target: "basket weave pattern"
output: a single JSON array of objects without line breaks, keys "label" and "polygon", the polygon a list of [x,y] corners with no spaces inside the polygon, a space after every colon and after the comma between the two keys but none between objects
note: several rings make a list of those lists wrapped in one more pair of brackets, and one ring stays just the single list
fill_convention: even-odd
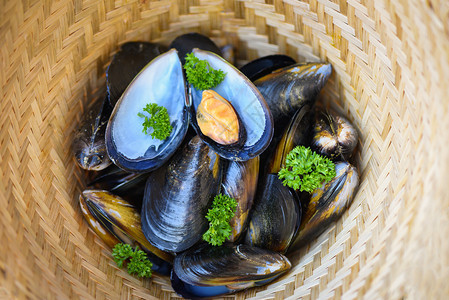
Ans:
[{"label": "basket weave pattern", "polygon": [[340,221],[331,227],[312,244],[293,257],[294,269],[269,286],[249,290],[227,298],[305,299],[328,298],[443,298],[449,295],[449,241],[449,197],[447,193],[449,173],[449,102],[446,98],[449,94],[449,4],[442,1],[306,0],[230,1],[226,0],[162,1],[5,1],[0,1],[0,166],[0,242],[0,298],[35,299],[95,298],[100,299],[176,299],[168,279],[155,275],[152,280],[138,280],[116,267],[109,250],[88,228],[81,215],[77,199],[85,184],[85,174],[76,167],[70,149],[73,132],[94,95],[104,92],[106,66],[121,43],[134,40],[150,40],[167,44],[179,34],[194,31],[211,36],[220,46],[229,43],[235,45],[239,64],[266,54],[285,53],[301,61],[328,61],[334,66],[334,74],[320,97],[338,107],[353,121],[361,133],[357,160],[360,168],[361,186],[353,204]]}]

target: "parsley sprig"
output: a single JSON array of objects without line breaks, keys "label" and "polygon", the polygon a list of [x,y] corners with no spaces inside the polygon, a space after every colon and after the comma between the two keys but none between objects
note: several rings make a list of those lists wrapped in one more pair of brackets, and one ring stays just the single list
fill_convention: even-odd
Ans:
[{"label": "parsley sprig", "polygon": [[119,243],[114,246],[112,253],[114,260],[118,267],[122,268],[125,261],[127,261],[127,269],[129,274],[135,274],[140,277],[151,277],[152,273],[151,269],[152,265],[151,261],[148,260],[147,255],[143,251],[136,248],[135,250],[128,244]]},{"label": "parsley sprig", "polygon": [[198,90],[205,90],[213,88],[223,81],[226,74],[221,70],[216,70],[212,68],[207,60],[201,60],[192,53],[188,53],[185,58],[186,62],[184,68],[186,71],[187,80]]},{"label": "parsley sprig", "polygon": [[151,135],[153,139],[155,138],[161,140],[165,140],[170,134],[173,128],[171,127],[169,116],[166,108],[158,105],[154,103],[150,103],[142,110],[150,115],[149,117],[141,112],[137,113],[139,117],[145,118],[144,122],[142,123],[143,127],[142,133],[148,134],[149,128],[153,128]]},{"label": "parsley sprig", "polygon": [[234,216],[237,204],[236,200],[226,195],[218,194],[220,195],[215,196],[211,209],[209,209],[206,218],[209,222],[209,229],[203,234],[203,239],[214,246],[221,246],[224,242],[231,234],[232,229],[229,222]]},{"label": "parsley sprig", "polygon": [[336,176],[335,167],[334,163],[328,159],[312,151],[310,148],[302,146],[297,146],[291,151],[289,153],[286,158],[286,166],[279,171],[278,176],[282,180],[284,185],[287,185],[295,190],[306,191],[310,193],[320,186],[325,181],[327,182]]}]

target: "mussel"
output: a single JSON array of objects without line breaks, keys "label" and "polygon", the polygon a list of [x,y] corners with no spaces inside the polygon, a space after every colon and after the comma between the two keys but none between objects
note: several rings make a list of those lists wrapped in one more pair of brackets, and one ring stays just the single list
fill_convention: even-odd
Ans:
[{"label": "mussel", "polygon": [[212,68],[218,70],[222,70],[226,75],[224,79],[219,85],[212,89],[231,104],[240,120],[243,127],[246,133],[246,139],[241,147],[231,147],[218,143],[203,133],[200,128],[197,121],[197,110],[203,98],[203,91],[196,89],[190,85],[190,93],[192,101],[191,110],[192,124],[197,133],[205,143],[209,145],[217,154],[226,159],[231,160],[244,161],[252,158],[258,155],[266,149],[272,138],[273,130],[273,124],[271,114],[265,101],[262,96],[252,83],[239,71],[222,58],[215,54],[210,52],[197,49],[193,49],[193,54],[201,60],[207,60]]},{"label": "mussel", "polygon": [[[176,50],[172,49],[154,59],[138,74],[127,88],[117,103],[109,120],[106,131],[106,144],[108,153],[113,162],[121,168],[130,172],[138,173],[147,172],[156,169],[166,162],[174,153],[181,143],[187,131],[189,122],[189,113],[187,107],[189,106],[181,63],[178,57]],[[170,135],[163,141],[153,138],[143,132],[142,120],[138,115],[150,102],[166,108],[170,119],[170,123],[173,129]]]},{"label": "mussel", "polygon": [[286,55],[277,54],[275,55],[270,55],[258,58],[246,64],[240,68],[241,72],[252,81],[254,81],[262,77],[271,73],[276,70],[292,65],[296,63],[294,59]]},{"label": "mussel", "polygon": [[347,162],[339,162],[335,164],[336,176],[330,181],[314,191],[312,195],[309,203],[305,212],[304,217],[297,235],[294,241],[288,250],[289,252],[298,249],[311,241],[319,235],[333,222],[338,220],[351,203],[357,191],[359,180],[357,169]]},{"label": "mussel", "polygon": [[[310,104],[304,104],[296,113],[286,128],[284,132],[276,146],[275,150],[271,152],[271,144],[269,151],[264,156],[264,158],[268,156],[269,158],[267,165],[268,167],[267,172],[273,174],[277,174],[281,168],[285,167],[285,161],[288,154],[293,148],[299,145],[303,145],[305,146],[309,145],[311,138],[311,127],[313,116],[312,110]],[[278,140],[279,138],[273,140],[272,144]]]},{"label": "mussel", "polygon": [[353,125],[347,119],[333,111],[326,111],[320,110],[316,115],[315,122],[313,128],[313,137],[311,145],[312,150],[331,159],[337,159],[348,160],[351,156],[357,144],[358,135]]},{"label": "mussel", "polygon": [[106,190],[125,199],[133,205],[140,211],[145,188],[145,184],[148,174],[146,173],[132,173],[122,170],[113,164],[102,171],[91,174],[91,179],[87,186],[91,189],[97,189]]},{"label": "mussel", "polygon": [[200,240],[208,227],[206,216],[208,207],[215,196],[219,191],[222,175],[221,161],[217,154],[213,151],[196,136],[183,148],[177,152],[168,164],[151,173],[147,180],[142,211],[142,228],[147,239],[155,246],[165,251],[176,252],[184,251]]},{"label": "mussel", "polygon": [[[209,297],[232,292],[268,283],[291,268],[291,264],[287,258],[281,254],[271,251],[245,245],[236,245],[238,246],[225,245],[217,247],[202,244],[180,254],[175,257],[173,269],[172,280],[173,288],[180,294],[189,298]],[[206,291],[201,287],[216,288]]]},{"label": "mussel", "polygon": [[127,87],[138,73],[152,60],[163,52],[160,45],[147,42],[129,42],[122,45],[119,50],[114,56],[106,72],[106,83],[108,94],[109,104],[114,107],[121,96]]},{"label": "mussel", "polygon": [[76,133],[72,145],[72,149],[75,155],[76,161],[81,168],[88,170],[93,170],[98,171],[107,168],[112,162],[107,154],[105,142],[105,134],[106,128],[112,109],[109,105],[107,99],[101,97],[94,100],[93,106],[85,116],[80,125],[79,129]]},{"label": "mussel", "polygon": [[318,63],[299,63],[275,71],[253,82],[265,99],[272,114],[275,126],[274,130],[276,135],[281,135],[288,123],[296,112],[299,109],[305,104],[309,104],[313,105],[317,96],[328,80],[332,72],[332,68],[330,64]]},{"label": "mussel", "polygon": [[108,246],[112,247],[119,242],[130,244],[134,247],[138,247],[147,253],[148,257],[153,264],[152,269],[161,274],[168,275],[171,269],[172,255],[162,251],[152,245],[146,240],[141,228],[139,212],[133,206],[119,197],[103,190],[85,190],[80,197],[80,205],[83,215],[90,226],[105,242]]},{"label": "mussel", "polygon": [[178,52],[179,57],[183,65],[185,64],[185,58],[187,54],[191,52],[194,48],[198,48],[203,50],[212,52],[222,57],[222,52],[220,48],[208,37],[198,33],[188,33],[179,36],[173,40],[169,47],[170,48],[175,48]]},{"label": "mussel", "polygon": [[244,162],[230,161],[228,166],[224,172],[222,186],[221,184],[222,193],[234,198],[237,202],[236,211],[234,217],[229,221],[232,229],[229,241],[234,242],[238,240],[241,234],[246,228],[248,217],[252,207],[257,185],[259,170],[259,156],[258,156],[250,160]]},{"label": "mussel", "polygon": [[268,174],[257,193],[253,210],[251,215],[247,233],[245,239],[245,244],[266,249],[277,252],[283,253],[286,251],[294,237],[300,225],[301,217],[301,208],[297,194],[282,184],[282,181],[278,178],[277,174]]}]

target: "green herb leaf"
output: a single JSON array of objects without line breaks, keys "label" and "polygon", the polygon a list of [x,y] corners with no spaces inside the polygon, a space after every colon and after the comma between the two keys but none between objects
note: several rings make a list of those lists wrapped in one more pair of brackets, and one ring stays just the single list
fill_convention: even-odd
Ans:
[{"label": "green herb leaf", "polygon": [[118,267],[122,268],[125,261],[128,261],[127,265],[127,269],[129,274],[135,274],[140,277],[151,277],[152,273],[151,271],[152,263],[148,259],[146,253],[136,247],[135,251],[129,244],[118,243],[114,247],[112,253],[114,260]]},{"label": "green herb leaf", "polygon": [[214,246],[219,246],[223,244],[227,238],[231,235],[232,229],[229,222],[234,216],[237,205],[237,201],[233,198],[226,195],[219,194],[214,198],[212,206],[208,211],[206,218],[209,222],[209,229],[203,234],[203,239]]},{"label": "green herb leaf", "polygon": [[140,112],[137,115],[142,118],[145,118],[144,122],[142,123],[143,127],[142,133],[143,132],[148,135],[148,131],[151,127],[154,130],[150,133],[153,139],[155,138],[161,140],[165,140],[170,134],[173,128],[171,127],[169,116],[166,108],[158,105],[154,103],[150,103],[142,110],[150,115],[148,116]]},{"label": "green herb leaf", "polygon": [[186,70],[186,75],[187,79],[196,89],[201,90],[205,90],[213,88],[223,81],[226,74],[221,70],[216,70],[212,68],[207,60],[201,60],[192,53],[188,53],[185,58],[186,62],[184,65],[184,69]]},{"label": "green herb leaf", "polygon": [[283,180],[283,184],[297,190],[311,192],[320,187],[324,180],[326,183],[336,176],[335,167],[334,163],[330,160],[312,151],[310,148],[302,146],[297,146],[287,155],[286,160],[285,167],[280,170],[278,174],[279,178]]}]

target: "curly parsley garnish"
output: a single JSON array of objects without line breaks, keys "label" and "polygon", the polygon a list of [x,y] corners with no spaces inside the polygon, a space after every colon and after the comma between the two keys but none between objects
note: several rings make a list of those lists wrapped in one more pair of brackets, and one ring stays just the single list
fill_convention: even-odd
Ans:
[{"label": "curly parsley garnish", "polygon": [[221,246],[224,242],[231,234],[232,229],[229,222],[234,216],[237,204],[236,200],[226,195],[218,194],[220,195],[215,196],[211,209],[209,209],[206,218],[209,222],[209,229],[203,234],[203,239],[214,246]]},{"label": "curly parsley garnish", "polygon": [[306,191],[310,193],[320,186],[325,181],[327,182],[336,176],[335,167],[334,163],[328,159],[312,151],[310,148],[302,146],[297,146],[291,151],[289,153],[286,158],[286,166],[279,171],[278,175],[281,180],[283,180],[283,184],[296,190],[300,189],[300,191]]},{"label": "curly parsley garnish", "polygon": [[186,71],[187,80],[198,90],[205,90],[213,88],[223,81],[226,74],[221,70],[215,70],[212,68],[207,60],[201,60],[192,53],[186,55],[184,67]]},{"label": "curly parsley garnish", "polygon": [[122,268],[125,261],[127,261],[127,269],[129,274],[135,274],[140,277],[151,277],[152,273],[151,269],[152,265],[151,261],[148,260],[147,255],[143,251],[136,248],[135,250],[128,244],[119,243],[114,246],[112,253],[114,260],[118,267]]},{"label": "curly parsley garnish", "polygon": [[154,103],[148,103],[143,110],[149,114],[149,117],[140,112],[138,114],[139,117],[145,118],[144,122],[142,123],[143,127],[142,133],[148,134],[149,127],[153,128],[151,135],[154,140],[154,138],[161,140],[165,140],[170,134],[173,128],[170,124],[169,116],[166,108],[158,105]]}]

